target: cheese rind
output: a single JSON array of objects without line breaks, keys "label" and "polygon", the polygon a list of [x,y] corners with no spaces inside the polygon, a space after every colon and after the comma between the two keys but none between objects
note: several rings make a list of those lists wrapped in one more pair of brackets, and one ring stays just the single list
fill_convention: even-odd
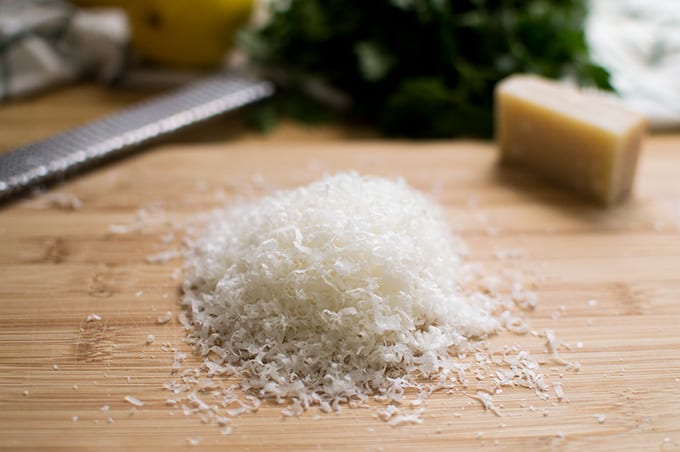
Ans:
[{"label": "cheese rind", "polygon": [[612,100],[536,76],[528,75],[514,75],[500,82],[496,88],[496,136],[501,152],[501,163],[525,167],[561,185],[576,191],[601,204],[608,205],[624,199],[631,191],[642,137],[646,128],[646,121],[643,116],[625,109]]}]

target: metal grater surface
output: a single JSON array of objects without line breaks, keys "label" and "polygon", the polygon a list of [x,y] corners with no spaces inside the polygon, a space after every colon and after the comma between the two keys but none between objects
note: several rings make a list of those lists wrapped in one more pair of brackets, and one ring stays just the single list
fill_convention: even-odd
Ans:
[{"label": "metal grater surface", "polygon": [[254,81],[231,75],[220,75],[201,80],[167,94],[125,109],[118,113],[38,142],[19,148],[0,156],[0,200],[22,191],[37,183],[46,182],[63,175],[67,172],[108,157],[119,154],[146,141],[225,112],[230,111],[272,95],[274,90],[273,85],[266,81]]}]

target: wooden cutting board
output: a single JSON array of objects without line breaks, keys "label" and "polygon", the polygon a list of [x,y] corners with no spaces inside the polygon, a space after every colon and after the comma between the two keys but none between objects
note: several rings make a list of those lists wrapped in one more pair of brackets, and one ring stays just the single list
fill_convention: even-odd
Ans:
[{"label": "wooden cutting board", "polygon": [[[645,147],[634,200],[608,211],[587,205],[524,174],[497,169],[492,144],[475,142],[408,143],[404,142],[327,140],[298,144],[251,140],[234,144],[161,146],[93,171],[33,198],[0,208],[0,445],[14,447],[102,448],[189,447],[189,437],[202,446],[254,450],[350,449],[361,450],[488,448],[519,450],[543,449],[680,450],[680,136],[648,138]],[[180,236],[167,235],[179,221],[238,197],[253,197],[276,188],[296,187],[328,173],[348,169],[388,176],[401,176],[418,189],[431,193],[444,205],[454,227],[469,243],[471,260],[481,262],[490,273],[509,266],[536,275],[539,305],[529,317],[534,330],[552,329],[571,349],[562,351],[563,358],[583,364],[578,373],[550,364],[543,365],[548,380],[562,384],[566,399],[541,401],[530,391],[513,387],[494,397],[504,416],[497,417],[461,393],[433,395],[428,401],[422,424],[394,428],[374,418],[371,409],[345,409],[339,414],[320,415],[314,409],[299,418],[282,418],[280,406],[263,404],[259,411],[233,419],[233,433],[223,437],[217,427],[166,405],[174,349],[188,352],[177,317],[180,280],[173,272],[182,262],[148,263],[146,257],[168,249]],[[540,338],[503,333],[491,340],[491,347],[517,344],[540,356],[545,346]],[[170,310],[174,315],[172,321],[160,325],[156,318]],[[133,412],[127,394],[146,403]],[[83,202],[80,209],[68,210],[73,195]],[[101,315],[101,320],[86,321],[90,314]],[[190,355],[184,366],[199,362]]]}]

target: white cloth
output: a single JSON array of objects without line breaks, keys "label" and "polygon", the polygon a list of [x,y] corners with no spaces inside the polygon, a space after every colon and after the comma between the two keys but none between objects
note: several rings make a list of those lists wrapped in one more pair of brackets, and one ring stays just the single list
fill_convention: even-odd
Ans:
[{"label": "white cloth", "polygon": [[61,0],[0,0],[0,100],[21,96],[55,85],[74,80],[86,73],[95,72],[101,79],[110,80],[119,75],[127,61],[127,50],[130,34],[124,13],[114,9],[94,11],[76,9],[71,5]]},{"label": "white cloth", "polygon": [[591,9],[587,25],[587,36],[594,60],[609,70],[613,85],[627,106],[648,116],[652,129],[680,128],[680,0],[590,0]]}]

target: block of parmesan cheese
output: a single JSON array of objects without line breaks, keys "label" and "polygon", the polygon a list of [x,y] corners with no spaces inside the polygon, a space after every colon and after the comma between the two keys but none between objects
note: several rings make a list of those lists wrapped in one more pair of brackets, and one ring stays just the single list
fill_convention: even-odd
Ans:
[{"label": "block of parmesan cheese", "polygon": [[641,139],[646,128],[646,121],[643,116],[625,109],[615,101],[597,94],[584,92],[557,82],[531,75],[514,75],[497,84],[495,95],[496,109],[496,136],[501,152],[501,163],[524,167],[554,182],[571,189],[601,204],[609,205],[625,198],[631,190],[636,167]]}]

